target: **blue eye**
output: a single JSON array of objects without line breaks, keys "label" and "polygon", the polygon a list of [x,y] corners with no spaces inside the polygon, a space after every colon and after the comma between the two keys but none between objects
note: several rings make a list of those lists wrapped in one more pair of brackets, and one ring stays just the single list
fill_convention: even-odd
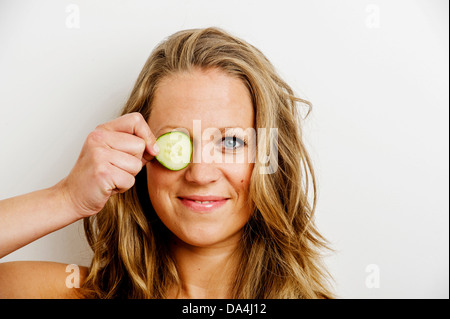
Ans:
[{"label": "blue eye", "polygon": [[235,136],[231,136],[229,137],[225,137],[222,139],[222,143],[225,148],[228,149],[235,149],[241,147],[245,145],[245,142],[239,138],[238,138]]}]

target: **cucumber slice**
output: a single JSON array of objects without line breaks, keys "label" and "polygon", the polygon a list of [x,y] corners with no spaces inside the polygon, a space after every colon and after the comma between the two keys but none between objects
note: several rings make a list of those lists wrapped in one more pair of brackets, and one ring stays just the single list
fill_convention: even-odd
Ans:
[{"label": "cucumber slice", "polygon": [[172,171],[180,170],[186,167],[190,162],[192,154],[192,144],[190,139],[188,135],[182,132],[178,131],[173,131],[164,134],[157,138],[156,142],[160,149],[159,154],[155,158],[165,167]]}]

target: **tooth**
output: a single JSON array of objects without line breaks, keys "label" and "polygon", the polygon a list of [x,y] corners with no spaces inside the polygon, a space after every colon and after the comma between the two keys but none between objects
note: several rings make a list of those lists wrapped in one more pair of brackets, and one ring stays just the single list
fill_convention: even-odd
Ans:
[{"label": "tooth", "polygon": [[199,201],[195,200],[195,202],[202,204],[212,203],[210,202],[212,201]]}]

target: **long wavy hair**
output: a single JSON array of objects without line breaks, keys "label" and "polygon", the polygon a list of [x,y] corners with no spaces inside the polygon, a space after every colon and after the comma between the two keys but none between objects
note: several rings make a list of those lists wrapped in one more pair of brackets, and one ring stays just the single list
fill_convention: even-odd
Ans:
[{"label": "long wavy hair", "polygon": [[[141,71],[122,113],[140,112],[147,120],[150,116],[153,98],[159,83],[165,76],[195,69],[219,68],[228,74],[242,80],[250,91],[255,113],[255,126],[259,128],[278,128],[277,140],[257,135],[257,148],[274,157],[278,166],[267,174],[260,174],[266,164],[256,159],[250,182],[249,197],[253,205],[253,212],[243,231],[239,253],[240,262],[235,272],[234,283],[230,292],[233,298],[334,298],[330,288],[330,275],[323,263],[323,250],[327,250],[329,244],[316,228],[313,217],[316,205],[316,181],[310,159],[302,139],[299,105],[307,105],[309,114],[312,104],[294,95],[293,91],[278,75],[271,63],[258,49],[244,41],[218,28],[207,28],[180,31],[167,38],[154,49]],[[169,287],[182,287],[176,264],[168,245],[169,231],[155,213],[149,198],[145,168],[136,177],[136,184],[126,192],[112,196],[102,210],[96,215],[84,220],[85,234],[94,254],[89,273],[80,290],[83,296],[97,298],[166,298]]]}]

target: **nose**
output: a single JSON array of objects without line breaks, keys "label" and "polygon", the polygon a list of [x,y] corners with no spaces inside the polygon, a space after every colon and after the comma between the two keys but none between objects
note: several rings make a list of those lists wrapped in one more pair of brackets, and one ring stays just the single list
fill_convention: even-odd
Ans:
[{"label": "nose", "polygon": [[201,163],[192,162],[187,166],[185,174],[186,181],[200,185],[206,185],[213,182],[217,181],[220,177],[220,171],[214,163],[209,163],[199,162]]},{"label": "nose", "polygon": [[221,173],[217,166],[217,164],[206,161],[202,159],[202,144],[194,142],[193,145],[193,154],[191,163],[186,167],[185,177],[186,181],[200,185],[205,185],[217,181],[220,177]]}]

